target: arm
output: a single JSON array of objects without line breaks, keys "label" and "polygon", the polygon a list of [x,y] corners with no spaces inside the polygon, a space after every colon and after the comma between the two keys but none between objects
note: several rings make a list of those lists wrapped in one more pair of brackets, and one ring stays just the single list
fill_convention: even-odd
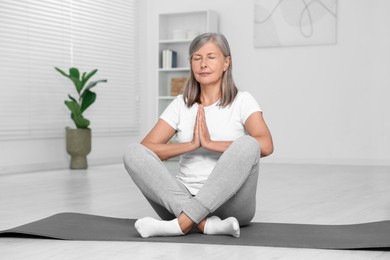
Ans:
[{"label": "arm", "polygon": [[261,149],[261,155],[259,156],[263,157],[267,156],[273,153],[274,148],[271,134],[264,120],[263,116],[261,112],[253,112],[247,119],[245,123],[245,128],[249,135],[253,137],[259,142]]},{"label": "arm", "polygon": [[[195,138],[191,142],[180,143],[176,143],[168,144],[168,141],[172,138],[176,131],[168,123],[161,119],[160,118],[154,127],[146,136],[140,143],[145,146],[152,151],[162,160],[166,160],[173,157],[189,152],[198,148],[199,146]],[[195,137],[195,132],[193,136]]]},{"label": "arm", "polygon": [[232,141],[215,141],[211,140],[206,121],[205,116],[204,107],[201,105],[199,105],[197,117],[197,123],[199,127],[199,131],[200,145],[202,147],[209,150],[222,153],[231,145]]},{"label": "arm", "polygon": [[[265,122],[261,112],[253,112],[247,119],[245,123],[245,128],[248,134],[256,139],[259,143],[261,148],[261,152],[260,156],[263,157],[270,155],[273,151],[273,146],[272,137],[270,132]],[[209,150],[223,153],[227,148],[231,145],[232,141],[212,141],[208,131],[203,108],[201,106],[198,112],[199,116],[197,120],[200,127],[200,138],[201,146]]]}]

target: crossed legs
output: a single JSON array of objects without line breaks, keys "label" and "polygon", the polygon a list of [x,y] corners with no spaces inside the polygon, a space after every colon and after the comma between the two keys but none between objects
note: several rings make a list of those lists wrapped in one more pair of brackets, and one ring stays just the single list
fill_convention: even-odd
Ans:
[{"label": "crossed legs", "polygon": [[[145,232],[145,236],[162,235],[178,235],[188,233],[195,224],[202,233],[216,234],[225,233],[235,236],[239,236],[239,225],[247,225],[253,217],[255,212],[255,199],[259,165],[260,148],[256,140],[249,136],[244,136],[237,139],[222,155],[210,176],[196,196],[192,196],[185,187],[172,176],[158,157],[151,151],[142,145],[136,144],[129,146],[124,155],[124,162],[128,173],[163,221],[147,218],[137,221],[139,233]],[[166,229],[162,228],[161,232],[153,232],[166,224]],[[172,233],[165,230],[176,230]]]}]

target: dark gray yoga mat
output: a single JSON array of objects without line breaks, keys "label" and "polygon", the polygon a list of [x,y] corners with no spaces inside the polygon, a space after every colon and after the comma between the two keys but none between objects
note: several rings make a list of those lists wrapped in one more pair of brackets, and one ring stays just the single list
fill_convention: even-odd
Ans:
[{"label": "dark gray yoga mat", "polygon": [[214,244],[252,246],[290,247],[299,248],[336,249],[365,249],[390,250],[390,221],[384,221],[368,223],[347,225],[317,225],[270,223],[253,223],[241,229],[241,238],[235,238],[228,236],[217,236],[203,235],[194,231],[185,236],[173,237],[167,237],[141,238],[134,227],[135,219],[123,219],[76,213],[60,213],[41,220],[0,232],[0,237],[26,237],[47,238],[67,240],[85,240],[118,241],[157,242]]}]

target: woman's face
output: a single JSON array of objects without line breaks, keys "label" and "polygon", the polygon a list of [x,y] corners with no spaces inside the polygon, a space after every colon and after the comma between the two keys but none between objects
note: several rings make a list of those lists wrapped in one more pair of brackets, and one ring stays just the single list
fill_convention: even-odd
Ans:
[{"label": "woman's face", "polygon": [[216,44],[209,42],[204,44],[201,48],[194,53],[191,59],[191,67],[195,77],[198,82],[202,85],[213,85],[217,84],[221,85],[222,77],[223,73],[228,67],[230,63],[230,57],[225,58],[223,54]]}]

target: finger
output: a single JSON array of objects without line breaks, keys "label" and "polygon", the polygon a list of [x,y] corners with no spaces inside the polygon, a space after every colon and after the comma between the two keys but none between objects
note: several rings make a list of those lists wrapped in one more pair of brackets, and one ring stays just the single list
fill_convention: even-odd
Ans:
[{"label": "finger", "polygon": [[202,108],[201,104],[198,108],[197,118],[196,129],[197,136],[200,138],[202,127],[201,128],[202,122]]},{"label": "finger", "polygon": [[196,115],[195,125],[197,125],[199,121],[199,108]]},{"label": "finger", "polygon": [[198,110],[198,116],[199,114],[198,121],[200,129],[202,129],[203,117],[203,106],[201,105],[199,105]]},{"label": "finger", "polygon": [[199,119],[200,115],[199,108],[198,111],[196,113],[195,125],[197,126],[199,123]]},{"label": "finger", "polygon": [[203,106],[200,106],[200,112],[199,110],[200,114],[200,128],[203,132],[204,128],[205,119],[204,116],[204,110]]},{"label": "finger", "polygon": [[201,115],[201,105],[199,105],[197,113],[197,118],[200,119]]},{"label": "finger", "polygon": [[207,125],[206,121],[204,108],[202,106],[201,114],[202,126],[203,130],[207,129]]}]

